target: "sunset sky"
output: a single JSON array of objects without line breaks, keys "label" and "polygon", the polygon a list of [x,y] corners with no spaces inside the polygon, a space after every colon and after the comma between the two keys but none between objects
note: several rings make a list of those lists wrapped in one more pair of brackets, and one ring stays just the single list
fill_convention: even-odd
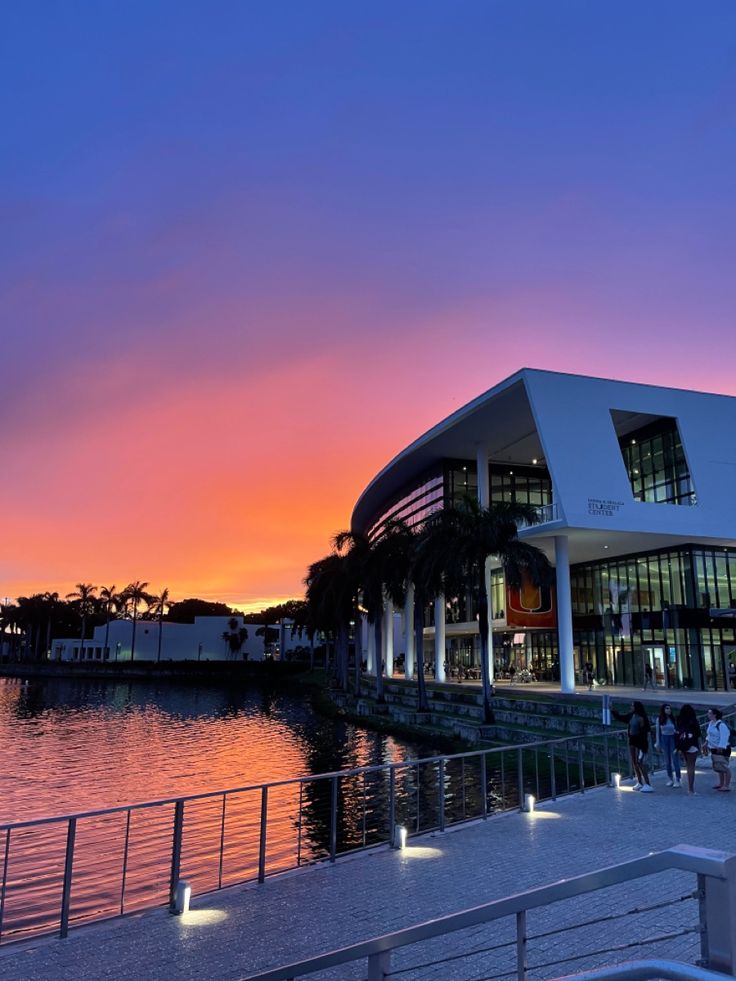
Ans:
[{"label": "sunset sky", "polygon": [[48,589],[66,593],[79,581],[122,587],[134,578],[170,588],[174,598],[195,595],[256,608],[301,593],[305,566],[325,553],[366,483],[397,451],[447,414],[524,365],[736,394],[736,5],[731,1],[558,0],[186,2],[67,3],[33,0],[4,6],[0,18],[0,304],[1,360],[0,599]]}]

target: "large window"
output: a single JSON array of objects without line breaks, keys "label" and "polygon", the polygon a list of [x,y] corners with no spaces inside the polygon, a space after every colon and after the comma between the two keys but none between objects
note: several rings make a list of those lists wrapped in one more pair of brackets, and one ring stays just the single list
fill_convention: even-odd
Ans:
[{"label": "large window", "polygon": [[[548,471],[542,466],[536,468],[494,463],[489,463],[490,497],[492,503],[502,502],[523,504],[538,507],[552,503],[552,486]],[[465,496],[477,497],[477,465],[469,461],[448,463],[447,476],[448,500],[456,506]]]},{"label": "large window", "polygon": [[379,534],[390,520],[401,520],[411,527],[419,525],[432,513],[442,508],[444,496],[444,482],[442,473],[433,473],[426,476],[415,484],[404,491],[401,496],[380,515],[370,528],[368,535],[372,538]]},{"label": "large window", "polygon": [[[619,436],[619,443],[634,497],[637,501],[683,505],[696,504],[695,492],[676,420],[668,417],[663,417]],[[615,425],[619,417],[614,411],[613,416]]]}]

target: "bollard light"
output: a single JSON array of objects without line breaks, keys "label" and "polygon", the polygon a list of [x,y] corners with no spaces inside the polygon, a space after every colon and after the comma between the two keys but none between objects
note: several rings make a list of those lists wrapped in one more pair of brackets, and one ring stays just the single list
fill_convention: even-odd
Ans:
[{"label": "bollard light", "polygon": [[407,835],[407,828],[403,826],[397,826],[395,830],[394,841],[394,847],[400,850],[404,850],[406,845]]},{"label": "bollard light", "polygon": [[611,774],[612,785],[614,789],[620,789],[621,779],[621,773],[615,772]]},{"label": "bollard light", "polygon": [[536,800],[534,796],[530,794],[525,794],[525,803],[524,810],[529,813],[534,813],[535,806]]},{"label": "bollard light", "polygon": [[185,914],[189,912],[191,896],[191,886],[187,881],[181,880],[176,885],[174,901],[174,908],[173,912],[177,915]]}]

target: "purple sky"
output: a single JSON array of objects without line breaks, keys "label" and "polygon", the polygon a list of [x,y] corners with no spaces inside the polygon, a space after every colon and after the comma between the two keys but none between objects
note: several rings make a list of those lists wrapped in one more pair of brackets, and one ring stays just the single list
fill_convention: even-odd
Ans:
[{"label": "purple sky", "polygon": [[137,577],[172,590],[254,605],[300,593],[305,565],[327,551],[330,534],[346,525],[357,494],[390,456],[435,422],[522,365],[736,393],[733,325],[736,296],[736,7],[728,0],[701,5],[676,2],[318,2],[20,4],[0,14],[0,79],[4,102],[0,135],[0,286],[2,293],[2,444],[0,597],[49,588],[67,592],[78,580],[121,585]]}]

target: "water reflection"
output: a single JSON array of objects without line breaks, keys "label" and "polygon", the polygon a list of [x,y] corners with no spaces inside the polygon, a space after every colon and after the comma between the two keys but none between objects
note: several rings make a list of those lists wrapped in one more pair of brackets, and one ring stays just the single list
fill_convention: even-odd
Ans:
[{"label": "water reflection", "polygon": [[[306,698],[267,688],[237,689],[85,679],[0,679],[0,738],[5,749],[0,779],[0,821],[12,821],[190,793],[196,793],[433,754],[436,747],[419,742],[409,743],[316,715]],[[345,834],[351,841],[361,837],[365,818],[361,806],[362,788],[356,783],[339,803],[348,820]],[[326,782],[311,786],[315,796],[307,810],[321,846],[326,835],[321,815],[330,805],[330,785]]]}]

